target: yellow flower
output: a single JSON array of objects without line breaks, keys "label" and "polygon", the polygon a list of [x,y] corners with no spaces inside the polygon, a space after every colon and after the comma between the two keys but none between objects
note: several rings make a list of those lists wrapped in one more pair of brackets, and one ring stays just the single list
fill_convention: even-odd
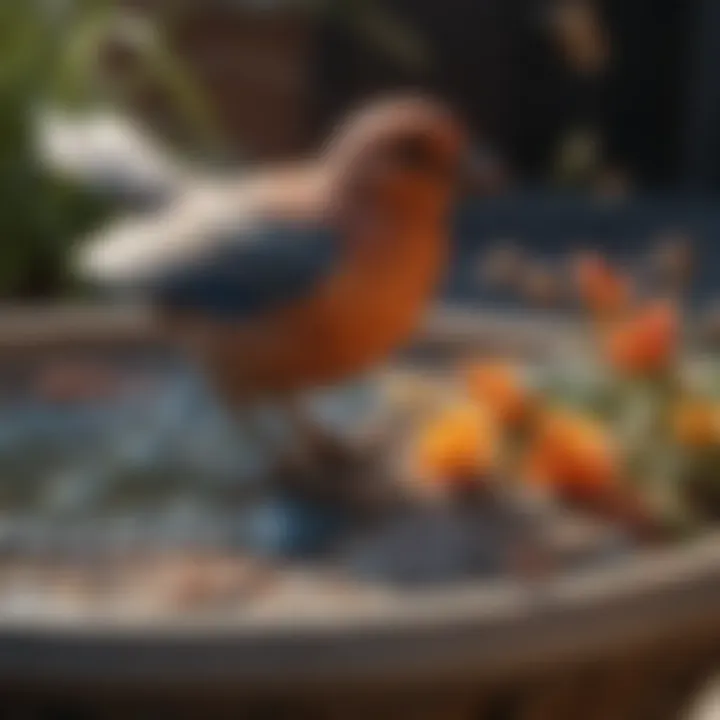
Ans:
[{"label": "yellow flower", "polygon": [[679,405],[672,417],[672,425],[675,438],[681,445],[692,448],[701,448],[720,443],[720,407],[708,401],[707,400],[687,400]]},{"label": "yellow flower", "polygon": [[474,403],[461,403],[442,410],[421,428],[414,442],[414,460],[421,475],[435,482],[454,484],[472,483],[489,474],[495,469],[499,454],[500,438],[497,425],[490,412]]}]

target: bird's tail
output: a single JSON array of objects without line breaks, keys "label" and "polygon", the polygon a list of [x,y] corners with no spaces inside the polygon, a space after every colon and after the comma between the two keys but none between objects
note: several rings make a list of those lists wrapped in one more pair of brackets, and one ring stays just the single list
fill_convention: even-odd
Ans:
[{"label": "bird's tail", "polygon": [[156,208],[179,194],[188,182],[188,171],[136,123],[120,115],[110,112],[98,112],[77,116],[49,109],[39,114],[36,131],[36,141],[41,160],[54,172],[86,185],[92,190],[134,209]]}]

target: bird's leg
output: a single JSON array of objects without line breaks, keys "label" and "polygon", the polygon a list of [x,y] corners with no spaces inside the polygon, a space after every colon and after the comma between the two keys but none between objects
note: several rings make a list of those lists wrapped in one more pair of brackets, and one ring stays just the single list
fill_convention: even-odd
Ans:
[{"label": "bird's leg", "polygon": [[283,404],[291,431],[296,440],[296,451],[306,464],[313,468],[317,474],[332,475],[355,469],[366,461],[373,447],[360,436],[354,437],[341,434],[328,429],[311,416],[299,397],[287,398]]},{"label": "bird's leg", "polygon": [[279,468],[278,479],[285,489],[308,499],[314,499],[322,502],[337,501],[341,483],[340,478],[343,453],[340,449],[341,441],[321,427],[317,421],[313,419],[298,397],[284,397],[278,402],[278,406],[283,413],[289,435],[290,444]]},{"label": "bird's leg", "polygon": [[373,444],[363,443],[360,437],[355,443],[351,437],[343,437],[326,429],[309,414],[297,397],[285,401],[283,407],[286,411],[289,425],[296,441],[294,461],[300,463],[296,466],[297,472],[291,472],[288,477],[294,489],[308,497],[312,497],[355,512],[374,512],[387,505],[390,495],[383,471]]},{"label": "bird's leg", "polygon": [[229,413],[238,431],[264,456],[274,461],[282,452],[277,435],[263,422],[261,400],[252,393],[248,393],[243,383],[237,383],[233,369],[227,362],[227,357],[222,353],[213,353],[201,357],[200,361],[205,371],[215,395]]}]

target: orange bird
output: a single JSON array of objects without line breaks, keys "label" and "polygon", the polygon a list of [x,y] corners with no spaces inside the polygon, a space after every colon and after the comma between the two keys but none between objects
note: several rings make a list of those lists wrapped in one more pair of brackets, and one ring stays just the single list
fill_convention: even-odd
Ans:
[{"label": "orange bird", "polygon": [[465,132],[450,110],[432,99],[413,97],[378,102],[349,117],[314,160],[249,174],[245,179],[210,183],[187,190],[163,212],[120,224],[102,233],[84,248],[80,266],[90,279],[114,286],[131,288],[150,299],[179,340],[199,360],[224,398],[241,411],[271,399],[292,408],[302,392],[348,379],[384,359],[412,334],[444,268],[449,242],[449,215],[466,146]]}]

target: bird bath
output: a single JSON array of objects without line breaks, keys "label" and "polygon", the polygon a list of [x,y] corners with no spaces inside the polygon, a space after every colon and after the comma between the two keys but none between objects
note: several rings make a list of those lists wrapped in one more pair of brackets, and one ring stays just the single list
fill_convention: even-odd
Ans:
[{"label": "bird bath", "polygon": [[[431,707],[442,717],[524,717],[522,708],[549,701],[557,687],[584,681],[588,667],[597,667],[602,687],[619,685],[628,656],[648,664],[647,678],[675,678],[663,687],[666,707],[679,701],[686,687],[712,666],[720,587],[717,543],[705,540],[684,549],[633,554],[616,534],[573,546],[564,571],[550,572],[522,550],[548,537],[534,512],[499,498],[475,498],[431,516],[398,510],[347,537],[347,518],[333,507],[268,493],[251,480],[263,471],[196,376],[149,332],[140,314],[68,310],[9,314],[0,324],[0,452],[3,471],[0,489],[0,687],[9,701],[30,708],[21,688],[33,688],[47,708],[92,708],[102,717],[108,705],[177,712],[188,702],[239,703],[279,718],[305,707],[310,717],[345,716],[349,705],[358,702],[373,716],[429,717]],[[475,346],[536,354],[556,349],[561,326],[447,313],[433,319],[408,364],[434,363]],[[361,388],[329,399],[323,409],[332,425],[374,406],[373,395]],[[657,648],[672,643],[683,650],[656,668]],[[628,697],[650,702],[641,682]],[[533,539],[518,547],[516,538]]]}]

